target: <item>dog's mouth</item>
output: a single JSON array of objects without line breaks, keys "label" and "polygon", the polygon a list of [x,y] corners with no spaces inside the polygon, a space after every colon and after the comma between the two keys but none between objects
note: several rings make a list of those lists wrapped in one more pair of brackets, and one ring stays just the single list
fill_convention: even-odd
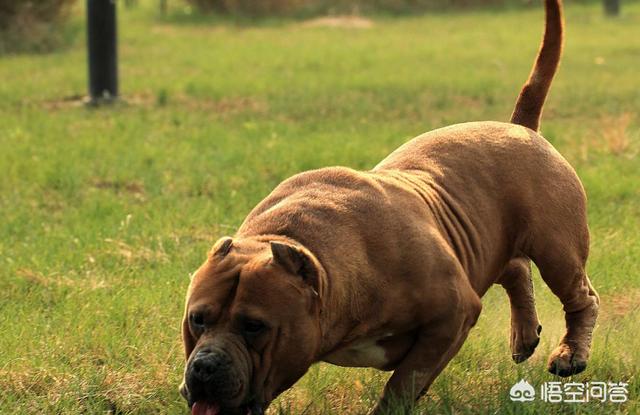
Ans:
[{"label": "dog's mouth", "polygon": [[261,405],[254,403],[248,404],[236,409],[223,408],[217,403],[209,401],[200,400],[193,403],[191,407],[191,415],[227,415],[231,414],[238,415],[264,415],[264,410]]},{"label": "dog's mouth", "polygon": [[191,411],[192,415],[220,415],[220,406],[216,403],[204,401],[196,401],[192,406]]},{"label": "dog's mouth", "polygon": [[256,396],[240,402],[236,401],[235,402],[217,398],[201,391],[196,394],[191,393],[184,382],[180,388],[180,392],[187,402],[192,415],[264,415],[266,404],[260,404]]}]

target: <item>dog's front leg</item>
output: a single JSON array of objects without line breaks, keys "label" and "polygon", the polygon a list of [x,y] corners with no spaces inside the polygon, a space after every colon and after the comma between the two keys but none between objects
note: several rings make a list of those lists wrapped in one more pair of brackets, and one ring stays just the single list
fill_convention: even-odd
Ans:
[{"label": "dog's front leg", "polygon": [[415,344],[394,372],[385,387],[383,395],[375,408],[371,411],[371,415],[380,415],[402,413],[409,413],[412,403],[425,393],[435,379],[448,363],[458,352],[476,321],[481,309],[481,301],[465,280],[465,287],[458,291],[459,297],[453,302],[450,312],[421,328]]}]

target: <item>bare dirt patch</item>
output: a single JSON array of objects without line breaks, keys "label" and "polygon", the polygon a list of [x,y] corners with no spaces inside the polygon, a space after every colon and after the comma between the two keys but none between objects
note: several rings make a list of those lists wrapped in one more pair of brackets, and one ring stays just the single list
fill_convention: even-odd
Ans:
[{"label": "bare dirt patch", "polygon": [[217,114],[232,115],[245,112],[258,113],[265,113],[267,110],[267,104],[264,102],[251,97],[226,97],[219,100],[198,98],[183,96],[178,96],[175,101],[186,108],[196,110],[207,110]]},{"label": "bare dirt patch", "polygon": [[45,108],[49,110],[56,110],[68,108],[77,108],[85,106],[88,101],[88,97],[83,95],[77,94],[68,96],[57,99],[47,100],[42,103]]},{"label": "bare dirt patch", "polygon": [[316,18],[306,21],[301,25],[304,27],[331,27],[338,28],[361,29],[368,29],[373,27],[375,23],[371,20],[360,16],[328,16],[324,17]]},{"label": "bare dirt patch", "polygon": [[135,181],[131,182],[116,181],[108,180],[94,180],[93,185],[95,188],[102,189],[109,189],[114,191],[117,193],[121,192],[125,192],[138,195],[143,195],[145,191],[143,184]]},{"label": "bare dirt patch", "polygon": [[[224,97],[219,99],[203,97],[195,97],[180,93],[173,95],[164,91],[156,93],[146,91],[122,95],[117,101],[109,104],[120,108],[135,107],[151,108],[156,107],[178,107],[192,111],[202,111],[223,116],[229,116],[247,112],[263,114],[269,110],[266,102],[253,97]],[[56,99],[43,101],[41,105],[48,110],[55,111],[86,107],[90,108],[88,97],[81,95],[72,95]]]}]

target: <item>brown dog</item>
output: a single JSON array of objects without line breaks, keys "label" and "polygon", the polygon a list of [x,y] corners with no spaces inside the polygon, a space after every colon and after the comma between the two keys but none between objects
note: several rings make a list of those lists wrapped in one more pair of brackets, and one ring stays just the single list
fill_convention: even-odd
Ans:
[{"label": "brown dog", "polygon": [[564,377],[586,368],[599,300],[584,270],[589,248],[585,193],[573,169],[546,140],[537,133],[542,107],[561,54],[563,24],[560,0],[546,0],[546,30],[531,76],[520,94],[510,123],[479,122],[456,125],[427,133],[406,143],[368,173],[336,166],[298,174],[282,183],[250,213],[235,236],[220,239],[190,282],[182,331],[187,361],[182,392],[195,414],[260,414],[277,395],[295,383],[315,361],[324,361],[344,366],[367,366],[394,371],[373,414],[384,413],[394,398],[415,399],[426,390],[462,345],[481,310],[481,296],[495,283],[503,285],[509,295],[512,312],[511,346],[515,362],[527,360],[538,344],[540,330],[532,292],[530,260],[537,265],[545,282],[564,304],[567,333],[549,359],[549,370]]}]

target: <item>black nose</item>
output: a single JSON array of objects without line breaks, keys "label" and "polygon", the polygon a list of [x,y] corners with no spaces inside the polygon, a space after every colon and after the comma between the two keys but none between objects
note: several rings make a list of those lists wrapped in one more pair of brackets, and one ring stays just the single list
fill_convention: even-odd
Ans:
[{"label": "black nose", "polygon": [[192,362],[192,370],[191,370],[193,377],[201,382],[210,382],[211,380],[222,372],[226,371],[230,362],[228,357],[221,353],[214,353],[207,350],[204,350],[197,353]]}]

